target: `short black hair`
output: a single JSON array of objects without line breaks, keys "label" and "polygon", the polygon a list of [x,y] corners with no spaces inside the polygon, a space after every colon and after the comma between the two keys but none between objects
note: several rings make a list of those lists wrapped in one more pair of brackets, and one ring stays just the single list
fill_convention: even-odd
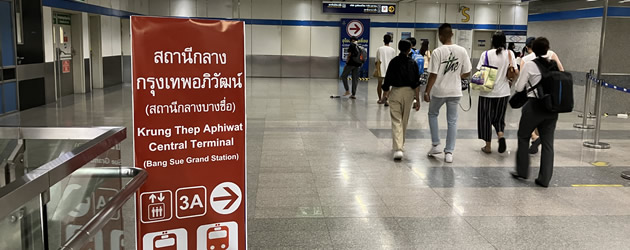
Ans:
[{"label": "short black hair", "polygon": [[356,36],[352,36],[351,38],[350,36],[350,41],[358,41],[358,38]]},{"label": "short black hair", "polygon": [[410,41],[406,40],[400,40],[398,44],[398,49],[402,52],[400,53],[407,52],[411,49],[412,45]]},{"label": "short black hair", "polygon": [[417,42],[417,41],[414,37],[410,37],[406,39],[411,43],[412,47],[416,46]]},{"label": "short black hair", "polygon": [[385,36],[384,34],[383,40],[385,44],[388,44],[392,42],[392,36],[388,34],[386,34]]},{"label": "short black hair", "polygon": [[438,29],[439,35],[443,36],[447,36],[447,37],[452,35],[452,26],[448,23],[443,23]]},{"label": "short black hair", "polygon": [[515,43],[514,42],[510,42],[508,45],[508,49],[513,50],[515,47]]},{"label": "short black hair", "polygon": [[526,47],[528,48],[532,48],[532,44],[535,39],[535,37],[528,37],[526,40]]},{"label": "short black hair", "polygon": [[536,56],[539,57],[543,56],[547,54],[550,47],[550,44],[548,39],[544,37],[539,37],[535,39],[532,44],[532,49]]}]

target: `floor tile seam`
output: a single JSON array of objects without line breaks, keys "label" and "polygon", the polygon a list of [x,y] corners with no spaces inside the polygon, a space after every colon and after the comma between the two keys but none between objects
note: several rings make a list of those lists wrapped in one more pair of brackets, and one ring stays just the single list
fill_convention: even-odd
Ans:
[{"label": "floor tile seam", "polygon": [[[489,244],[493,246],[495,249],[499,249],[496,245],[491,242],[490,241],[489,239],[480,232],[478,228],[474,227],[466,217],[470,217],[469,216],[465,216],[460,213],[457,211],[456,210],[457,217],[459,217],[465,221],[471,228]],[[447,204],[452,208],[450,209],[455,209],[453,204],[450,204],[446,199],[446,198],[441,195],[433,188],[431,188],[434,193],[439,197]]]}]

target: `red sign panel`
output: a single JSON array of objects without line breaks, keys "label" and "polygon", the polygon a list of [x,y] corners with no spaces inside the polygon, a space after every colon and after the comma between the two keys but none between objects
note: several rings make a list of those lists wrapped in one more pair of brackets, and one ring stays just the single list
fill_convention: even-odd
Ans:
[{"label": "red sign panel", "polygon": [[62,73],[70,73],[71,69],[70,64],[70,60],[62,60]]},{"label": "red sign panel", "polygon": [[191,249],[246,249],[246,222],[245,97],[245,42],[243,22],[177,18],[145,17],[132,16],[131,20],[132,32],[134,146],[135,165],[147,169],[150,177],[137,194],[137,249],[147,250],[162,249],[186,250]]}]

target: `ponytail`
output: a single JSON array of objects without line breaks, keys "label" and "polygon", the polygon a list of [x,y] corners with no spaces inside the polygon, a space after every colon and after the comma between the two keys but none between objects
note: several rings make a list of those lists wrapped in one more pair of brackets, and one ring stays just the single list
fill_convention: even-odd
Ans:
[{"label": "ponytail", "polygon": [[500,47],[496,49],[496,55],[500,55],[502,51],[504,48],[502,47]]}]

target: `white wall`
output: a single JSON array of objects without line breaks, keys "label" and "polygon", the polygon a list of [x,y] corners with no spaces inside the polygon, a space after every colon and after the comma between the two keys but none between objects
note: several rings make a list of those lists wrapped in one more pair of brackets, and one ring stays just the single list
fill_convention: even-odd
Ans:
[{"label": "white wall", "polygon": [[[452,3],[408,3],[404,2],[398,3],[397,15],[343,15],[322,13],[322,0],[316,0],[140,0],[85,0],[90,4],[144,14],[160,16],[185,16],[196,17],[289,20],[338,21],[342,18],[369,18],[371,22],[432,23],[462,23],[463,16],[459,11],[460,6],[465,6],[471,9],[467,12],[471,17],[470,24],[486,24],[527,25],[527,5]],[[338,56],[339,50],[339,27],[251,25],[246,25],[247,53],[257,55],[272,55],[319,56],[329,57]],[[128,53],[130,44],[126,36],[128,32],[126,22],[121,38],[120,19],[113,17],[103,17],[102,24],[103,46],[103,56],[113,56]],[[382,36],[387,32],[394,32],[394,49],[403,32],[415,33],[413,29],[393,28],[378,28],[372,27],[370,33],[370,56],[375,56],[376,49],[382,45]],[[52,39],[51,29],[46,29],[45,39]],[[46,52],[46,60],[52,61],[52,53]],[[44,7],[44,15],[50,15],[50,8]],[[52,40],[45,45],[52,47]],[[44,24],[51,26],[50,22]]]},{"label": "white wall", "polygon": [[486,5],[480,4],[482,5],[475,5],[474,10],[474,14],[472,15],[472,19],[473,19],[475,24],[499,24],[498,16],[499,12],[499,5],[489,4],[491,5]]},{"label": "white wall", "polygon": [[121,36],[122,54],[124,55],[131,55],[131,47],[130,26],[130,20],[128,19],[121,19],[122,25],[122,38]]},{"label": "white wall", "polygon": [[54,62],[54,51],[53,36],[52,13],[52,9],[49,7],[43,7],[43,26],[44,44],[45,58],[45,62]]}]

